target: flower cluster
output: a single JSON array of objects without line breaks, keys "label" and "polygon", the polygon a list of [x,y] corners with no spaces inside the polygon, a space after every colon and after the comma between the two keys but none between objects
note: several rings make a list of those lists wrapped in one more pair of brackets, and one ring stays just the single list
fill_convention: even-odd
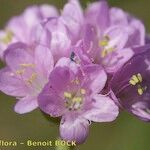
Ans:
[{"label": "flower cluster", "polygon": [[135,115],[145,121],[150,121],[150,46],[145,43],[145,27],[141,21],[118,8],[110,8],[105,0],[89,4],[86,10],[83,12],[78,0],[69,0],[60,14],[56,8],[50,5],[33,6],[28,8],[19,16],[14,17],[9,21],[4,30],[0,30],[0,58],[6,65],[0,71],[0,90],[8,95],[16,97],[18,100],[14,108],[17,113],[22,114],[30,112],[38,107],[44,112],[52,117],[61,117],[60,128],[60,135],[63,140],[74,140],[78,143],[83,143],[87,136],[91,122],[109,122],[115,120],[119,113],[119,108],[124,109]]}]

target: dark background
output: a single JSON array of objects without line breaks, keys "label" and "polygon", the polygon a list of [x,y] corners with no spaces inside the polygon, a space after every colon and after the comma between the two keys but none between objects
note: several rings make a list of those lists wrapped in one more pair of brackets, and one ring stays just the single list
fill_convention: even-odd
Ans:
[{"label": "dark background", "polygon": [[[89,136],[85,143],[76,149],[85,150],[92,150],[90,149],[97,150],[150,150],[150,128],[149,124],[141,121],[125,112],[122,112],[120,116],[119,116],[117,120],[111,123],[92,123]],[[0,139],[7,140],[16,140],[19,142],[24,142],[29,139],[36,140],[50,140],[54,141],[59,136],[58,126],[52,122],[47,121],[38,109],[29,114],[21,115],[16,114],[13,110],[13,107],[15,103],[15,99],[0,93]],[[3,28],[6,23],[12,16],[20,14],[27,6],[34,4],[40,4],[47,3],[52,4],[61,9],[62,9],[67,0],[0,0],[0,28]],[[144,23],[148,33],[150,30],[150,0],[109,0],[110,5],[113,6],[120,7],[141,19]],[[54,149],[53,147],[49,148],[41,148],[39,147],[31,148],[21,145],[14,148],[10,147],[4,148],[1,149],[16,150],[26,150],[31,149],[35,150],[46,149]],[[91,1],[81,0],[82,5],[85,7],[87,2]]]}]

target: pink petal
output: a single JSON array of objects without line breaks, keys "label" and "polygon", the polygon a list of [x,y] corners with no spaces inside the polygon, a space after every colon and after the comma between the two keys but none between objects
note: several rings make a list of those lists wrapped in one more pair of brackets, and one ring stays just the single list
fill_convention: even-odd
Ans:
[{"label": "pink petal", "polygon": [[59,14],[58,10],[53,6],[51,5],[44,4],[40,6],[40,11],[43,16],[43,18],[53,17],[57,17]]},{"label": "pink petal", "polygon": [[108,44],[108,48],[112,48],[111,47],[116,49],[120,49],[124,47],[126,44],[128,40],[128,35],[129,37],[127,30],[128,29],[124,26],[113,26],[109,28],[105,31],[104,35],[108,36],[110,39],[110,40]]},{"label": "pink petal", "polygon": [[40,45],[36,47],[35,52],[35,57],[36,71],[40,72],[38,73],[42,75],[43,73],[43,75],[47,80],[49,76],[49,75],[52,70],[54,66],[54,62],[53,57],[49,48],[48,48],[44,46]]},{"label": "pink petal", "polygon": [[37,100],[37,98],[35,97],[29,96],[27,96],[19,100],[16,104],[14,108],[15,112],[20,113],[18,114],[22,114],[27,113],[32,111],[38,107]]},{"label": "pink petal", "polygon": [[112,25],[128,25],[128,14],[125,13],[122,9],[118,8],[111,8],[110,11],[110,20]]},{"label": "pink petal", "polygon": [[62,58],[58,60],[57,65],[56,63],[55,67],[67,67],[70,68],[75,74],[78,70],[78,67],[76,63],[70,60],[70,58],[62,57]]},{"label": "pink petal", "polygon": [[61,20],[62,18],[62,20],[69,30],[72,35],[72,40],[76,40],[76,39],[79,35],[79,33],[81,29],[82,23],[83,25],[83,14],[82,9],[80,5],[78,0],[70,0],[69,3],[66,4],[63,10]]},{"label": "pink petal", "polygon": [[104,87],[106,83],[107,79],[107,75],[103,69],[103,68],[98,65],[89,65],[85,67],[84,70],[86,76],[85,77],[86,86],[88,86],[88,88],[92,90],[93,93],[99,93]]},{"label": "pink petal", "polygon": [[115,72],[123,66],[134,54],[133,50],[129,48],[125,48],[125,49],[118,50],[116,53],[116,55],[112,56],[112,58],[110,62],[108,59],[108,64],[106,66],[107,73],[108,72],[112,73]]},{"label": "pink petal", "polygon": [[[92,102],[90,102],[91,108],[90,108],[86,111],[85,112],[83,115],[86,119],[96,122],[109,122],[115,120],[118,115],[119,112],[118,107],[113,101],[113,100],[108,97],[103,95],[97,94],[98,95],[93,95],[92,100]],[[90,106],[86,106],[84,107],[88,107]]]},{"label": "pink petal", "polygon": [[22,81],[14,76],[14,73],[11,72],[9,68],[4,68],[0,70],[0,90],[6,94],[13,96],[25,96],[28,92],[29,94],[29,90]]},{"label": "pink petal", "polygon": [[7,64],[11,69],[16,71],[16,70],[20,68],[20,64],[29,64],[33,63],[33,59],[31,55],[27,52],[28,48],[25,44],[21,43],[17,43],[13,44],[9,47],[8,48],[5,53],[4,57]]},{"label": "pink petal", "polygon": [[39,94],[38,101],[40,109],[46,113],[52,116],[53,117],[58,117],[63,115],[65,111],[65,102],[61,96],[58,95],[62,94],[58,92],[60,91],[57,91],[58,89],[55,90],[55,86],[53,89],[53,87],[49,82],[44,88],[42,92]]},{"label": "pink petal", "polygon": [[[54,19],[50,19],[46,24],[44,28],[46,29],[44,30],[48,30],[51,34],[51,41],[50,45],[46,45],[49,47],[50,46],[51,51],[54,57],[54,59],[56,62],[59,58],[64,57],[69,55],[69,51],[68,49],[70,48],[71,44],[71,40],[70,40],[66,26],[64,25],[60,19],[52,18]],[[48,36],[47,38],[49,38]]]},{"label": "pink petal", "polygon": [[79,144],[83,143],[86,139],[88,135],[89,129],[89,124],[88,120],[81,118],[77,118],[77,116],[73,116],[69,115],[71,116],[65,115],[67,116],[63,116],[61,121],[60,128],[60,135],[62,139],[71,141],[75,141]]}]

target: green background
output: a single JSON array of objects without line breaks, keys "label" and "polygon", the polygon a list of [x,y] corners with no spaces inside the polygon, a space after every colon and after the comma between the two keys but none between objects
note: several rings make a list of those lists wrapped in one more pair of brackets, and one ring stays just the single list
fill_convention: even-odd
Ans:
[{"label": "green background", "polygon": [[[119,116],[117,120],[111,123],[94,123],[91,125],[89,137],[85,143],[76,149],[83,150],[150,150],[150,128],[149,124],[141,121],[126,112],[122,112],[120,116]],[[36,140],[55,140],[59,134],[58,127],[59,126],[54,123],[46,120],[38,109],[29,114],[21,115],[16,114],[13,110],[13,107],[15,103],[15,99],[0,93],[0,139],[7,140],[16,140],[19,142],[24,142],[29,139]],[[66,0],[0,0],[0,28],[3,28],[5,24],[8,20],[12,16],[20,14],[26,7],[32,4],[39,4],[46,3],[53,4],[57,7],[62,9],[63,6]],[[110,5],[113,6],[120,7],[134,15],[139,18],[143,21],[146,27],[147,32],[150,32],[150,0],[109,0]],[[44,148],[37,147],[31,148],[21,145],[17,147],[13,148],[14,147],[0,148],[0,149],[17,150],[23,150],[34,149],[32,150],[54,149],[54,147]],[[81,0],[83,6],[86,6],[87,0]]]}]

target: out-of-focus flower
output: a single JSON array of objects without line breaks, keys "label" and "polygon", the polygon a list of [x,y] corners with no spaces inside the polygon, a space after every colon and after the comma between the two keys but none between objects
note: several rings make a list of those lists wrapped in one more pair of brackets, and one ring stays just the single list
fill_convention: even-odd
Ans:
[{"label": "out-of-focus flower", "polygon": [[47,20],[39,25],[37,28],[37,29],[33,36],[37,38],[37,42],[43,45],[48,46],[51,50],[54,57],[55,62],[59,60],[62,57],[69,56],[71,52],[71,47],[76,44],[79,39],[83,29],[84,19],[82,10],[78,0],[69,0],[69,1],[64,7],[64,8],[61,13],[60,16],[56,17],[52,17]]},{"label": "out-of-focus flower", "polygon": [[125,109],[135,115],[141,119],[146,121],[150,121],[150,45],[148,45],[138,48],[139,49],[137,50],[142,49],[143,52],[139,54],[138,54],[128,61],[119,71],[115,73],[110,85],[110,87],[114,93],[120,105]]},{"label": "out-of-focus flower", "polygon": [[29,45],[33,45],[34,43],[34,38],[32,35],[32,31],[33,33],[37,25],[38,24],[45,19],[49,17],[54,17],[58,16],[58,13],[54,6],[44,4],[46,5],[36,6],[31,6],[26,9],[20,16],[13,17],[8,23],[5,28],[5,29],[0,31],[0,57],[4,56],[3,55],[3,53],[8,46],[9,45],[15,42],[23,42]]},{"label": "out-of-focus flower", "polygon": [[6,67],[0,70],[0,90],[6,94],[8,95],[17,97],[18,101],[14,108],[16,112],[21,114],[29,112],[38,107],[37,98],[38,95],[41,91],[44,86],[48,81],[48,79],[49,75],[53,68],[54,62],[53,63],[53,58],[49,49],[43,46],[37,45],[35,49],[33,49],[22,43],[15,43],[10,46],[5,52],[4,57],[6,63]]},{"label": "out-of-focus flower", "polygon": [[128,14],[117,8],[109,8],[107,2],[105,1],[100,1],[102,2],[97,2],[89,5],[89,6],[86,12],[84,31],[84,35],[83,40],[81,39],[79,46],[84,53],[82,55],[84,54],[88,56],[92,63],[101,64],[103,65],[107,72],[112,73],[116,71],[126,62],[131,58],[134,54],[132,47],[135,47],[139,45],[144,45],[145,43],[145,30],[144,26],[141,21],[137,19],[132,17]]},{"label": "out-of-focus flower", "polygon": [[51,72],[48,84],[44,88],[40,94],[38,98],[39,106],[44,112],[54,117],[58,117],[62,116],[60,127],[60,133],[61,137],[65,140],[75,141],[78,143],[83,143],[88,135],[89,125],[89,121],[100,122],[108,122],[112,121],[117,117],[118,113],[118,108],[109,96],[99,94],[104,87],[107,79],[107,76],[103,69],[98,65],[92,65],[86,66],[81,69],[78,65],[66,58],[62,58],[57,64],[55,69]]}]

